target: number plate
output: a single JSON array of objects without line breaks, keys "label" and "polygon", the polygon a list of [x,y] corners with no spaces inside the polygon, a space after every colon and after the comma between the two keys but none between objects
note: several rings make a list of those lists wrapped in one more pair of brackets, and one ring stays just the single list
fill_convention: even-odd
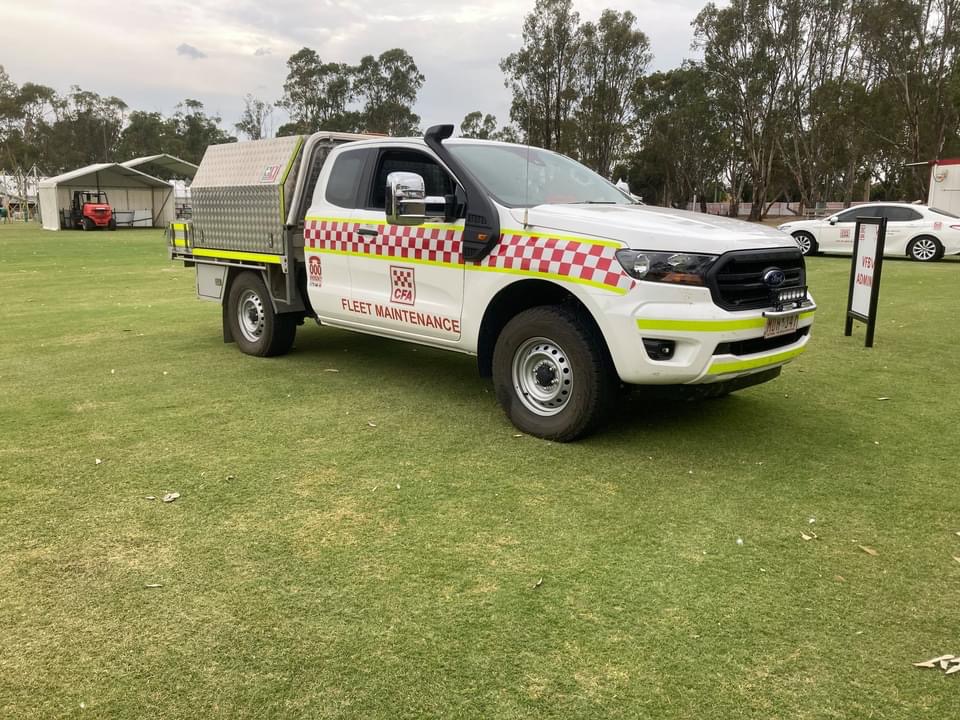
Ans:
[{"label": "number plate", "polygon": [[798,314],[781,317],[773,317],[767,318],[764,335],[765,339],[773,338],[794,332],[798,327]]}]

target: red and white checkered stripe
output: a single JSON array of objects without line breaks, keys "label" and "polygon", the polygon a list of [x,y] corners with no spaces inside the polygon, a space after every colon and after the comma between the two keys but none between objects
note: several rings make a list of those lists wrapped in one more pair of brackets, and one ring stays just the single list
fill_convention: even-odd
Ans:
[{"label": "red and white checkered stripe", "polygon": [[[501,242],[477,266],[495,270],[524,271],[569,277],[572,282],[578,281],[614,288],[622,292],[632,289],[635,283],[622,269],[615,256],[616,247],[572,240],[510,233],[501,236]],[[365,223],[321,220],[311,220],[306,223],[304,235],[306,248],[324,251],[370,255],[378,257],[453,264],[462,264],[461,232],[456,230],[405,226],[380,226],[378,235],[374,237],[363,236],[357,232]]]},{"label": "red and white checkered stripe", "polygon": [[501,237],[501,241],[481,263],[490,267],[566,276],[595,284],[610,286],[626,291],[633,287],[634,281],[625,274],[615,256],[616,248],[608,246],[570,240],[544,237],[533,237],[521,234],[506,234]]},{"label": "red and white checkered stripe", "polygon": [[376,236],[361,235],[357,232],[365,223],[353,222],[307,221],[304,233],[305,244],[309,248],[345,253],[353,253],[387,258],[406,259],[459,265],[462,261],[460,251],[461,245],[459,232],[455,230],[392,225],[380,226]]}]

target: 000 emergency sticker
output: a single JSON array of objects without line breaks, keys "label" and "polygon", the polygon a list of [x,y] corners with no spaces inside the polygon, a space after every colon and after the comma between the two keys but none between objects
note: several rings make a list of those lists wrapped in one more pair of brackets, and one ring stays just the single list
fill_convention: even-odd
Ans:
[{"label": "000 emergency sticker", "polygon": [[319,288],[322,287],[322,267],[320,257],[316,255],[310,255],[308,262],[308,277],[310,286]]}]

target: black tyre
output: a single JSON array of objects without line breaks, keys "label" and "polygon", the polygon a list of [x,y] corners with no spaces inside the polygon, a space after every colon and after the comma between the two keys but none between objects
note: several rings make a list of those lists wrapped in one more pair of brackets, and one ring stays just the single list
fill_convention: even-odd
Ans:
[{"label": "black tyre", "polygon": [[520,313],[507,323],[497,340],[493,358],[493,380],[497,399],[514,425],[522,431],[541,438],[565,442],[577,439],[594,430],[605,417],[616,397],[619,381],[602,341],[590,324],[570,310],[559,306],[538,306]]},{"label": "black tyre", "polygon": [[921,236],[912,240],[909,244],[907,250],[907,255],[913,260],[921,262],[931,262],[940,260],[943,256],[944,252],[944,247],[935,237],[929,236]]},{"label": "black tyre", "polygon": [[82,230],[87,231],[93,230],[95,226],[93,222],[90,218],[84,217],[82,220]]},{"label": "black tyre", "polygon": [[792,234],[797,243],[803,256],[817,255],[818,250],[818,244],[812,234],[804,231],[799,231]]},{"label": "black tyre", "polygon": [[117,224],[115,218],[111,218],[109,221],[107,226],[109,231],[115,231],[117,228]]},{"label": "black tyre", "polygon": [[289,351],[294,342],[297,325],[297,317],[293,315],[279,315],[275,313],[265,285],[261,277],[251,272],[242,272],[232,283],[228,297],[228,317],[233,337],[241,351],[247,354],[262,357],[282,355]]}]

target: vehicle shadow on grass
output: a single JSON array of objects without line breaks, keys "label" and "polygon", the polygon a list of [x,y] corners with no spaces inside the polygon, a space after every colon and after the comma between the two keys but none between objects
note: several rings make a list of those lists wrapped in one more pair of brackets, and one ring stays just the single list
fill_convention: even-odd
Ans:
[{"label": "vehicle shadow on grass", "polygon": [[397,340],[328,328],[311,327],[309,324],[299,330],[291,357],[297,360],[303,371],[320,373],[329,368],[353,371],[379,381],[389,381],[394,388],[405,385],[414,386],[430,385],[447,397],[457,394],[481,392],[489,386],[489,381],[478,376],[476,357]]},{"label": "vehicle shadow on grass", "polygon": [[742,443],[744,437],[766,438],[766,442],[775,444],[780,433],[793,438],[815,434],[822,423],[829,423],[836,433],[844,434],[847,423],[842,413],[836,412],[825,418],[824,408],[803,409],[803,398],[794,398],[786,405],[780,392],[770,392],[769,385],[756,388],[747,388],[720,398],[703,398],[669,387],[636,387],[624,392],[607,421],[596,437],[599,441],[617,444],[641,440],[647,445],[661,441],[670,445],[679,434],[700,438],[706,444],[726,443],[733,444]]}]

